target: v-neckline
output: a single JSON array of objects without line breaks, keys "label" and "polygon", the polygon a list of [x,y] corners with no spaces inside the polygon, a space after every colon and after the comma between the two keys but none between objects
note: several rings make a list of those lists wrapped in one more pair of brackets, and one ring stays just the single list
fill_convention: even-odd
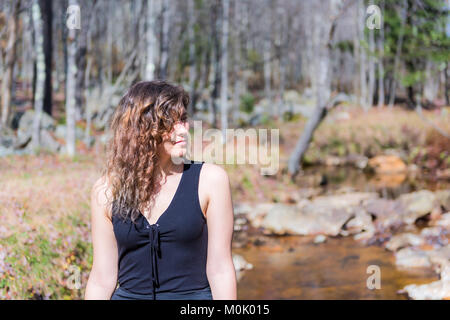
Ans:
[{"label": "v-neckline", "polygon": [[168,206],[158,218],[156,222],[154,224],[150,224],[149,220],[146,217],[140,210],[139,208],[138,211],[141,217],[146,221],[147,225],[151,226],[158,225],[159,227],[159,224],[158,224],[160,220],[173,205],[174,202],[179,192],[179,190],[181,186],[184,179],[186,169],[186,165],[184,162],[183,167],[183,171],[181,175],[180,181],[175,192],[174,196],[173,196],[171,201]]}]

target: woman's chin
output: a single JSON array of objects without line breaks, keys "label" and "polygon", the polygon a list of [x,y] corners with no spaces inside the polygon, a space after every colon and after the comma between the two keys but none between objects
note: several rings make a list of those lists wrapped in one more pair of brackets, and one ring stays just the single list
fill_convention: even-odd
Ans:
[{"label": "woman's chin", "polygon": [[179,148],[181,149],[173,150],[172,149],[171,156],[174,158],[180,158],[185,156],[187,151],[185,148]]}]

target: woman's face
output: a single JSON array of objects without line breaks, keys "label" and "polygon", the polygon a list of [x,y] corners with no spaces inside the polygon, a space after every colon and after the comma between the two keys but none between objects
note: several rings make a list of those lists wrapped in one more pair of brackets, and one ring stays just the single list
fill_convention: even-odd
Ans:
[{"label": "woman's face", "polygon": [[175,158],[184,157],[187,151],[187,146],[189,131],[189,124],[187,120],[183,121],[180,121],[175,124],[171,132],[163,137],[163,141],[160,145],[158,151],[166,156],[171,158]]}]

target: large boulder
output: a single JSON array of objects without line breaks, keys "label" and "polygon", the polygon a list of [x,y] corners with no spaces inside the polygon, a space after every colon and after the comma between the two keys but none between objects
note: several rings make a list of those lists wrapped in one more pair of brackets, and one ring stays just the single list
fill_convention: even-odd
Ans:
[{"label": "large boulder", "polygon": [[413,224],[417,219],[426,215],[432,211],[437,204],[435,195],[432,191],[425,190],[415,192],[401,195],[397,200],[405,207],[406,212],[403,219],[406,224]]},{"label": "large boulder", "polygon": [[397,200],[381,199],[372,199],[364,203],[365,210],[376,217],[375,222],[377,229],[381,230],[396,229],[403,225],[410,225],[414,224],[416,220],[432,212],[433,208],[435,208],[437,204],[436,197],[433,193],[427,190],[422,190],[415,192],[401,195]]},{"label": "large boulder", "polygon": [[324,234],[334,236],[338,235],[344,225],[348,220],[356,215],[357,210],[361,210],[358,206],[364,201],[378,197],[377,193],[350,193],[339,195],[318,197],[312,201],[304,200],[301,206],[297,205],[275,204],[269,211],[262,221],[261,226],[265,228],[265,233],[307,235]]},{"label": "large boulder", "polygon": [[[18,141],[15,143],[18,145],[24,146],[30,141],[31,141],[33,129],[33,123],[35,115],[35,110],[27,110],[20,119],[17,134]],[[55,131],[56,123],[54,119],[46,113],[42,111],[41,118],[41,131]]]}]

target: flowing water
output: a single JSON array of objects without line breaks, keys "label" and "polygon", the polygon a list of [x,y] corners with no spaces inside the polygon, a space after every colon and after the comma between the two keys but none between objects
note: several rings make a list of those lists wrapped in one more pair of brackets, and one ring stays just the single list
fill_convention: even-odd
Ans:
[{"label": "flowing water", "polygon": [[[405,299],[407,297],[396,292],[409,284],[421,284],[439,280],[438,275],[429,269],[401,269],[396,266],[394,254],[377,245],[367,246],[354,241],[352,237],[328,237],[326,242],[315,245],[313,236],[265,236],[251,228],[246,230],[250,245],[239,248],[233,248],[233,252],[242,255],[254,268],[243,272],[238,277],[238,299]],[[364,175],[358,170],[346,168],[321,169],[313,168],[305,173],[298,187],[312,187],[325,180],[324,192],[331,193],[336,189],[350,187],[356,191],[378,191],[382,197],[395,198],[400,194],[422,189],[432,190],[449,188],[448,184],[423,180],[418,181],[402,176],[383,178]],[[368,289],[367,280],[373,274],[366,269],[373,264],[380,268],[381,289]]]}]

